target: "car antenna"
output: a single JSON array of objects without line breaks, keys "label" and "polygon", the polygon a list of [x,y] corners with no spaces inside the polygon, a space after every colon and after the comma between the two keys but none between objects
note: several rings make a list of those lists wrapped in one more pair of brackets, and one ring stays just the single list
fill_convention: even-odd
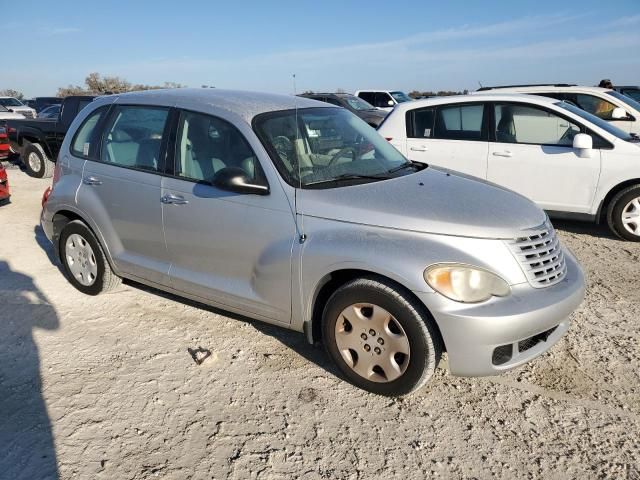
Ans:
[{"label": "car antenna", "polygon": [[[296,134],[294,149],[298,171],[298,178],[299,188],[296,192],[296,213],[298,210],[298,198],[302,193],[301,167],[300,163],[300,159],[297,153],[298,151],[299,132],[298,113],[298,102],[296,82],[296,75],[294,72],[292,76],[294,96],[295,120],[295,136]],[[304,213],[302,207],[300,209],[300,229],[299,242],[304,243],[307,237],[305,233],[304,224]]]},{"label": "car antenna", "polygon": [[484,88],[481,82],[478,80],[477,83],[479,84],[480,88]]}]

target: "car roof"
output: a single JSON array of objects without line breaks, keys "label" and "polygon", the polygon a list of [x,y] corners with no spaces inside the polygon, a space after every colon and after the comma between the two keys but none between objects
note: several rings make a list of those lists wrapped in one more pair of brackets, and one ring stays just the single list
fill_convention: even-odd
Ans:
[{"label": "car roof", "polygon": [[555,104],[560,101],[556,99],[547,97],[515,93],[510,93],[490,92],[485,92],[475,93],[472,95],[462,95],[433,97],[422,99],[418,99],[411,102],[406,102],[395,106],[394,112],[411,110],[422,107],[453,103],[475,103],[485,101],[519,101],[541,105]]},{"label": "car roof", "polygon": [[240,116],[249,124],[256,115],[268,112],[293,109],[294,108],[311,108],[315,107],[330,108],[334,106],[318,101],[296,96],[247,91],[231,90],[212,88],[177,88],[173,89],[165,89],[151,90],[114,95],[119,103],[141,101],[145,103],[167,106],[174,106],[182,108],[193,108],[194,103],[225,110]]}]

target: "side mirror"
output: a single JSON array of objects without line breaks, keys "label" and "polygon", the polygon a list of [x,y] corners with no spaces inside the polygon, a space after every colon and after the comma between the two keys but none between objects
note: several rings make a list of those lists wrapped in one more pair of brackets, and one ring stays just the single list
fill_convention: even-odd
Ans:
[{"label": "side mirror", "polygon": [[625,119],[629,116],[625,109],[620,107],[617,107],[612,110],[611,115],[611,119],[616,120]]},{"label": "side mirror", "polygon": [[393,106],[396,104],[391,100],[390,99],[387,103],[387,105],[392,107]]},{"label": "side mirror", "polygon": [[221,189],[238,193],[261,195],[267,195],[270,193],[268,185],[257,183],[249,178],[246,172],[240,168],[232,167],[226,167],[217,172],[214,177],[213,182],[214,186]]},{"label": "side mirror", "polygon": [[590,157],[593,146],[593,141],[591,136],[583,133],[579,133],[574,136],[573,141],[573,149],[577,151],[579,157],[584,158]]}]

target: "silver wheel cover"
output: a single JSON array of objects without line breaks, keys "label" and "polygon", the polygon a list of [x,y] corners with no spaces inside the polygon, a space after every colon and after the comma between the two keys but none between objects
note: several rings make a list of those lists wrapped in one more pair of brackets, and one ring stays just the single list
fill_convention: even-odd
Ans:
[{"label": "silver wheel cover", "polygon": [[34,152],[30,152],[27,159],[28,161],[29,167],[30,167],[32,171],[37,172],[41,169],[41,160],[39,156]]},{"label": "silver wheel cover", "polygon": [[625,229],[630,233],[637,236],[640,236],[640,197],[636,197],[636,198],[627,203],[627,205],[623,208],[621,216],[622,223]]},{"label": "silver wheel cover", "polygon": [[358,303],[345,308],[340,314],[335,326],[335,336],[338,349],[342,357],[349,367],[356,373],[367,380],[380,383],[392,382],[404,374],[409,364],[410,354],[410,347],[407,335],[398,321],[385,309],[376,305],[368,303]]},{"label": "silver wheel cover", "polygon": [[69,269],[71,273],[78,282],[85,286],[90,286],[94,284],[96,280],[98,270],[95,255],[90,245],[85,238],[78,234],[73,233],[66,239],[64,255]]}]

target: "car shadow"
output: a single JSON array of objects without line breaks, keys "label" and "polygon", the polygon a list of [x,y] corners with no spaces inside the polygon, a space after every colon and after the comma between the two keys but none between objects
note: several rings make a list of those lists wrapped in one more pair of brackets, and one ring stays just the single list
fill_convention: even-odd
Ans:
[{"label": "car shadow", "polygon": [[61,265],[55,255],[54,250],[53,244],[49,241],[40,225],[36,225],[34,228],[34,235],[36,242],[41,249],[46,253],[48,258],[51,263],[61,270]]},{"label": "car shadow", "polygon": [[552,223],[556,229],[572,233],[591,236],[591,237],[606,238],[622,241],[610,231],[606,223],[597,224],[592,222],[574,220],[558,219],[551,218]]},{"label": "car shadow", "polygon": [[281,327],[263,322],[249,317],[198,302],[129,280],[125,280],[124,283],[133,287],[163,298],[181,303],[216,314],[249,324],[258,331],[275,339],[304,358],[337,377],[342,377],[338,370],[320,345],[312,345],[308,343],[304,334]]},{"label": "car shadow", "polygon": [[35,329],[55,330],[59,328],[59,320],[55,309],[29,276],[12,270],[6,261],[0,260],[0,477],[10,479],[58,479],[58,472],[55,448],[50,420],[42,393],[43,389],[38,346],[34,338]]}]

